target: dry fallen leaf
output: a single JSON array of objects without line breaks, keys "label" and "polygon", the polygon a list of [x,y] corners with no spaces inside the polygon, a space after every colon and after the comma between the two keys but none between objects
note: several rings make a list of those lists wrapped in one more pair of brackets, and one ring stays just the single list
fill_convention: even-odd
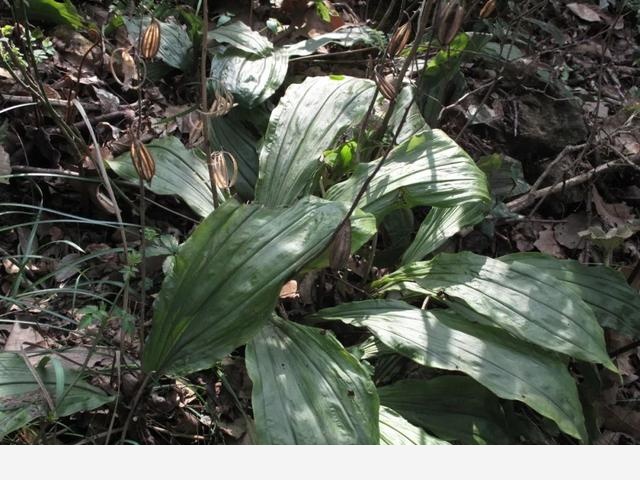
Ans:
[{"label": "dry fallen leaf", "polygon": [[546,229],[539,232],[538,239],[534,242],[534,246],[540,251],[548,254],[553,256],[557,258],[566,258],[566,257],[562,249],[556,240],[554,234],[553,229],[549,227]]},{"label": "dry fallen leaf", "polygon": [[588,228],[587,215],[583,212],[572,214],[565,218],[565,223],[559,223],[555,225],[554,230],[555,238],[560,245],[570,249],[575,249],[579,247],[583,240],[577,233]]},{"label": "dry fallen leaf", "polygon": [[42,345],[45,340],[34,328],[15,323],[7,339],[4,347],[4,351],[20,351],[29,349],[30,344],[35,344]]},{"label": "dry fallen leaf", "polygon": [[592,192],[593,198],[593,202],[600,217],[609,225],[615,227],[619,227],[625,225],[635,217],[632,212],[632,208],[623,203],[613,203],[607,204],[594,186]]},{"label": "dry fallen leaf", "polygon": [[284,285],[281,289],[279,297],[281,299],[286,299],[297,298],[299,297],[298,288],[298,284],[295,280],[291,280],[284,284]]},{"label": "dry fallen leaf", "polygon": [[589,5],[581,3],[571,3],[566,6],[576,15],[576,16],[585,21],[590,23],[595,22],[601,21],[601,17],[596,8],[596,7]]}]

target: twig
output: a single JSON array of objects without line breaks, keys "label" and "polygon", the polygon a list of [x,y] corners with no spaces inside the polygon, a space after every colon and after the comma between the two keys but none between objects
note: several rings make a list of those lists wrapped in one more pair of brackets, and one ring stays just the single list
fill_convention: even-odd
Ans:
[{"label": "twig", "polygon": [[[18,104],[32,102],[34,97],[28,96],[22,96],[2,94],[1,93],[0,97],[2,101],[13,104]],[[59,107],[66,107],[66,100],[59,99],[46,97],[38,100],[45,100],[49,102],[52,106]],[[101,107],[97,105],[91,103],[81,102],[82,106],[87,111],[100,111]]]},{"label": "twig", "polygon": [[[538,199],[545,196],[559,192],[566,188],[570,188],[584,183],[590,180],[597,175],[604,172],[615,168],[628,167],[629,165],[618,160],[613,160],[592,169],[582,174],[576,176],[560,184],[538,190],[533,195],[526,194],[506,204],[507,208],[513,212],[517,212],[526,208],[532,204]],[[628,160],[635,163],[640,162],[640,155],[636,155]]]}]

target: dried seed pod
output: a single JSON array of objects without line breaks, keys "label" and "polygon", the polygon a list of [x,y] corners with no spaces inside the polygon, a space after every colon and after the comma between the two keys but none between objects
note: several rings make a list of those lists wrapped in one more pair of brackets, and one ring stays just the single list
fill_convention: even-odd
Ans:
[{"label": "dried seed pod", "polygon": [[216,88],[214,90],[214,98],[208,113],[209,116],[218,117],[226,115],[234,106],[234,102],[233,95],[229,92],[221,85],[216,85]]},{"label": "dried seed pod", "polygon": [[464,17],[464,9],[457,0],[447,2],[438,18],[438,22],[439,24],[437,32],[438,40],[442,46],[448,46],[455,37],[461,27]]},{"label": "dried seed pod", "polygon": [[386,99],[391,101],[396,97],[397,93],[394,84],[396,82],[391,82],[382,74],[376,70],[375,75],[375,80],[378,87],[381,93]]},{"label": "dried seed pod", "polygon": [[137,139],[135,139],[131,145],[130,152],[133,165],[140,178],[145,181],[150,182],[155,174],[155,160],[144,144]]},{"label": "dried seed pod", "polygon": [[[232,187],[236,183],[238,174],[238,167],[237,162],[233,155],[228,152],[222,151],[216,151],[211,154],[209,163],[210,175],[217,187],[221,189],[227,189]],[[229,174],[225,155],[228,156],[231,161],[233,168],[233,172],[230,177]]]},{"label": "dried seed pod", "polygon": [[140,52],[141,57],[145,59],[152,59],[158,52],[160,47],[161,31],[160,25],[158,21],[153,19],[144,32],[141,39]]},{"label": "dried seed pod", "polygon": [[389,57],[393,58],[404,49],[408,42],[412,32],[411,22],[407,22],[396,30],[389,43],[387,51]]},{"label": "dried seed pod", "polygon": [[335,270],[342,268],[347,262],[351,253],[351,248],[352,234],[350,221],[348,220],[340,227],[333,240],[329,256],[330,267]]},{"label": "dried seed pod", "polygon": [[481,18],[487,18],[493,14],[496,8],[496,0],[488,0],[483,6],[480,11],[479,16]]}]

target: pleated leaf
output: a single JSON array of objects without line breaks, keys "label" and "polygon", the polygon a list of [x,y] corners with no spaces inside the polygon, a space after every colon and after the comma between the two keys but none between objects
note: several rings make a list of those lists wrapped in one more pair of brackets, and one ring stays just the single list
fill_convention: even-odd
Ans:
[{"label": "pleated leaf", "polygon": [[636,338],[640,337],[640,294],[629,286],[623,276],[618,272],[606,266],[589,266],[581,264],[574,260],[559,260],[544,254],[536,253],[519,253],[501,257],[500,260],[507,263],[521,262],[543,270],[560,281],[567,287],[574,289],[586,303],[590,306],[601,325],[618,331],[623,334]]},{"label": "pleated leaf", "polygon": [[319,49],[327,44],[334,43],[346,47],[351,47],[359,43],[366,44],[375,44],[383,40],[383,34],[366,26],[350,26],[341,29],[316,36],[300,42],[282,47],[282,50],[291,57],[297,57],[311,55]]},{"label": "pleated leaf", "polygon": [[298,198],[310,192],[313,185],[312,181],[321,165],[321,154],[332,145],[337,137],[350,126],[362,120],[375,90],[373,82],[363,79],[351,78],[313,77],[289,87],[277,107],[273,110],[259,158],[259,176],[256,188],[256,201],[268,206],[279,206],[291,204]]},{"label": "pleated leaf", "polygon": [[488,390],[469,377],[461,376],[442,376],[431,380],[406,380],[378,389],[381,404],[394,410],[413,424],[424,428],[438,437],[446,440],[469,444],[509,444],[510,440],[503,412],[497,398]]},{"label": "pleated leaf", "polygon": [[155,305],[153,324],[144,352],[143,368],[146,372],[183,373],[210,367],[215,362],[249,340],[263,326],[276,304],[281,287],[295,273],[325,249],[334,231],[346,212],[346,206],[313,198],[300,201],[290,208],[267,208],[257,205],[242,205],[230,199],[207,218],[181,247],[175,258],[173,270],[165,279]]},{"label": "pleated leaf", "polygon": [[[205,217],[213,211],[212,192],[210,186],[208,169],[205,161],[196,156],[193,151],[187,150],[183,144],[175,137],[166,137],[149,142],[146,146],[153,157],[156,165],[156,172],[150,183],[145,182],[145,186],[156,194],[163,195],[175,195],[181,197],[200,217]],[[105,159],[109,166],[119,176],[130,183],[137,185],[139,181],[139,177],[132,163],[130,154],[128,152],[111,160]],[[225,199],[220,195],[221,200]]]},{"label": "pleated leaf", "polygon": [[398,353],[428,367],[464,372],[502,398],[521,401],[543,415],[555,421],[563,431],[581,440],[586,440],[584,419],[576,385],[561,357],[519,340],[508,334],[495,328],[468,322],[452,311],[438,309],[426,311],[397,300],[371,300],[359,302],[353,302],[320,311],[315,315],[326,320],[338,320],[353,325],[369,329],[380,341]]},{"label": "pleated leaf", "polygon": [[395,411],[385,406],[381,406],[379,414],[380,420],[380,445],[446,445],[450,443],[442,440],[441,440],[426,433],[422,428],[414,426]]},{"label": "pleated leaf", "polygon": [[439,208],[435,207],[430,210],[420,227],[412,243],[405,252],[402,258],[402,264],[405,265],[422,259],[446,242],[451,237],[463,229],[475,225],[484,219],[488,204],[481,202],[476,203],[466,203],[452,207]]},{"label": "pleated leaf", "polygon": [[1,352],[0,357],[0,440],[9,433],[25,426],[37,418],[50,416],[59,417],[68,416],[78,412],[92,410],[110,402],[113,398],[82,380],[78,379],[78,372],[70,369],[63,369],[56,374],[54,367],[51,362],[35,367],[36,372],[54,404],[55,411],[50,413],[50,407],[44,397],[42,389],[21,355],[13,352]]},{"label": "pleated leaf", "polygon": [[416,262],[400,269],[374,283],[374,287],[384,290],[402,290],[409,292],[436,296],[467,319],[498,327],[525,341],[583,360],[602,364],[615,371],[615,367],[606,352],[603,330],[599,325],[593,312],[574,290],[541,269],[521,263],[508,264],[504,262],[468,252],[454,254],[441,254],[427,262]]},{"label": "pleated leaf", "polygon": [[209,37],[220,43],[227,43],[238,49],[248,53],[260,56],[265,56],[273,51],[273,45],[268,39],[252,29],[241,21],[236,21],[219,27],[209,32]]},{"label": "pleated leaf", "polygon": [[252,107],[265,101],[281,86],[286,76],[288,65],[288,56],[277,49],[265,56],[257,56],[229,46],[223,51],[219,51],[213,56],[210,73],[211,78],[220,83],[233,95],[235,101],[246,107]]},{"label": "pleated leaf", "polygon": [[379,404],[376,389],[367,372],[357,360],[343,348],[331,332],[298,324],[275,317],[251,340],[246,349],[246,358],[248,373],[253,383],[252,402],[258,441],[264,444],[377,444],[379,440],[378,413]]},{"label": "pleated leaf", "polygon": [[[490,198],[484,173],[476,167],[472,159],[450,138],[440,130],[423,131],[413,136],[392,150],[384,164],[371,182],[358,206],[365,211],[372,213],[379,219],[397,208],[420,206],[451,207],[464,203],[488,203]],[[334,186],[327,191],[326,198],[334,200],[353,201],[364,182],[376,167],[379,160],[365,164],[360,164],[349,179]]]}]

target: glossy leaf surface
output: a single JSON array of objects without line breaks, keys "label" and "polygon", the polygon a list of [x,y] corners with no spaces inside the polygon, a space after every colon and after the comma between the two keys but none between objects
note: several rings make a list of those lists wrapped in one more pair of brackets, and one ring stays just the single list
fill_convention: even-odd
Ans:
[{"label": "glossy leaf surface", "polygon": [[451,310],[436,309],[425,311],[401,301],[391,300],[370,300],[359,302],[352,302],[318,312],[316,316],[328,320],[338,320],[353,325],[367,328],[385,345],[420,364],[430,367],[464,372],[502,398],[522,401],[541,414],[554,420],[567,433],[582,440],[586,439],[584,419],[576,385],[565,364],[559,356],[533,346],[495,328],[468,322]]},{"label": "glossy leaf surface", "polygon": [[328,77],[312,77],[299,84],[290,86],[278,105],[272,113],[259,158],[260,171],[256,189],[256,201],[268,206],[279,206],[291,204],[298,198],[311,192],[312,182],[321,165],[320,161],[322,153],[333,144],[338,135],[361,120],[365,114],[374,92],[374,83],[368,80],[346,77],[339,79]]},{"label": "glossy leaf surface", "polygon": [[347,352],[329,331],[301,325],[275,317],[247,345],[246,356],[248,372],[253,383],[252,402],[259,442],[267,444],[378,444],[378,399],[376,389],[367,372],[353,356]]},{"label": "glossy leaf surface", "polygon": [[251,339],[269,317],[276,304],[281,287],[291,276],[323,251],[346,211],[342,204],[312,198],[301,201],[289,208],[267,208],[257,205],[242,205],[230,199],[200,224],[176,255],[173,269],[165,278],[155,306],[153,325],[144,351],[143,366],[144,371],[161,371],[165,373],[191,372],[212,366],[214,362]]},{"label": "glossy leaf surface", "polygon": [[616,370],[607,354],[602,328],[598,324],[593,312],[575,291],[541,269],[520,263],[508,264],[504,262],[468,252],[454,254],[441,254],[427,262],[416,262],[400,269],[376,282],[374,286],[386,290],[398,290],[435,296],[469,320],[496,326],[525,341],[590,362],[601,363],[611,369]]}]

